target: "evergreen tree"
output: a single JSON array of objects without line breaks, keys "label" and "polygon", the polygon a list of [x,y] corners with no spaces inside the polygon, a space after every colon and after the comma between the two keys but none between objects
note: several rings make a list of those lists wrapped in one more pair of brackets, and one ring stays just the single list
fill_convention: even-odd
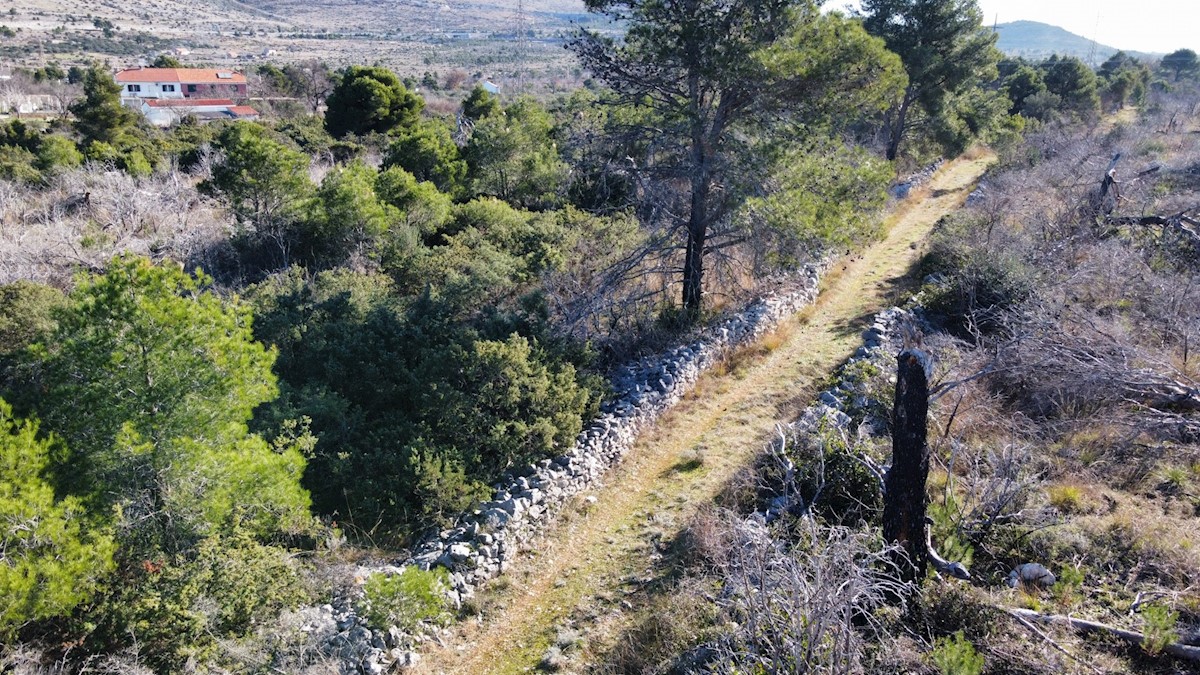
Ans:
[{"label": "evergreen tree", "polygon": [[184,64],[177,59],[167,54],[159,54],[151,64],[151,67],[156,68],[183,68]]},{"label": "evergreen tree", "polygon": [[877,109],[903,82],[898,61],[856,23],[836,14],[825,14],[810,0],[587,0],[587,8],[627,22],[629,28],[623,44],[592,32],[583,32],[570,44],[587,68],[615,91],[612,103],[634,107],[633,122],[623,129],[631,147],[642,148],[648,155],[634,160],[673,203],[659,205],[667,212],[680,213],[678,227],[684,234],[682,301],[685,316],[692,321],[701,316],[705,258],[718,247],[738,239],[742,232],[727,228],[715,233],[741,201],[764,185],[763,168],[778,145],[837,124],[849,124]]},{"label": "evergreen tree", "polygon": [[1174,81],[1178,82],[1184,78],[1193,78],[1200,74],[1200,60],[1195,51],[1188,49],[1180,49],[1163,57],[1159,65],[1164,69],[1173,73]]},{"label": "evergreen tree", "polygon": [[1047,89],[1042,72],[1035,68],[1022,64],[1010,75],[1004,81],[1004,89],[1010,101],[1009,113],[1013,115],[1026,113],[1025,103],[1030,98],[1047,91]]},{"label": "evergreen tree", "polygon": [[347,166],[336,169],[326,176],[317,191],[308,225],[310,261],[322,264],[337,264],[353,253],[363,254],[369,245],[384,234],[395,215],[394,211],[379,201],[374,188],[377,172],[357,160]]},{"label": "evergreen tree", "polygon": [[[908,76],[907,86],[886,117],[887,144],[886,157],[892,161],[899,155],[902,142],[914,131],[929,132],[927,136],[937,136],[938,127],[954,126],[959,120],[949,118],[976,110],[983,101],[970,93],[978,90],[980,85],[995,79],[1000,55],[994,46],[998,35],[981,25],[982,15],[975,0],[863,0],[862,5],[863,25],[870,34],[883,38],[889,49],[899,55]],[[955,105],[955,98],[965,97],[975,99],[965,106]]]},{"label": "evergreen tree", "polygon": [[1100,103],[1097,77],[1094,71],[1076,57],[1060,57],[1055,55],[1043,62],[1040,67],[1044,74],[1044,78],[1048,91],[1059,98],[1062,110],[1086,118],[1096,115],[1099,111]]},{"label": "evergreen tree", "polygon": [[462,107],[462,116],[474,122],[476,122],[495,113],[501,112],[502,108],[498,97],[485,89],[480,85],[476,85],[464,101]]},{"label": "evergreen tree", "polygon": [[396,139],[389,148],[388,153],[383,163],[383,168],[398,167],[410,173],[420,181],[430,181],[441,191],[451,195],[459,195],[464,189],[468,165],[461,159],[459,149],[451,136],[450,129],[439,120],[430,120],[399,132]]},{"label": "evergreen tree", "polygon": [[62,449],[55,437],[39,438],[37,422],[13,417],[11,406],[0,398],[0,522],[4,523],[0,531],[0,639],[7,641],[18,628],[31,621],[63,615],[92,595],[101,579],[112,566],[114,547],[111,535],[88,519],[81,502],[73,497],[56,499],[52,488],[43,475],[53,456],[62,454]]},{"label": "evergreen tree", "polygon": [[71,454],[56,470],[61,482],[77,494],[86,495],[99,513],[119,506],[123,544],[144,551],[178,551],[236,519],[261,536],[305,525],[309,497],[298,485],[305,461],[295,446],[272,447],[246,429],[254,408],[278,395],[272,367],[276,353],[252,340],[250,308],[236,299],[226,302],[201,289],[209,280],[170,266],[155,266],[142,258],[117,258],[103,275],[81,277],[66,308],[58,314],[58,328],[47,343],[30,348],[46,392],[36,406],[46,426],[66,441]]},{"label": "evergreen tree", "polygon": [[138,113],[121,105],[120,96],[121,88],[109,71],[100,64],[94,64],[84,72],[82,83],[83,97],[69,108],[75,118],[75,129],[81,136],[85,147],[95,143],[104,143],[114,146],[122,144],[137,126]]},{"label": "evergreen tree", "polygon": [[336,138],[371,133],[389,133],[394,130],[412,128],[418,121],[424,102],[419,96],[409,91],[393,72],[383,67],[351,66],[343,72],[340,79],[328,97],[325,121],[327,131]]},{"label": "evergreen tree", "polygon": [[222,198],[255,240],[270,247],[274,252],[274,266],[284,267],[290,263],[291,251],[295,244],[294,224],[313,189],[308,173],[309,159],[301,153],[269,137],[265,128],[250,122],[238,122],[225,129],[217,140],[224,154],[213,168],[211,178],[199,185],[202,191]]},{"label": "evergreen tree", "polygon": [[467,160],[474,193],[495,196],[516,206],[535,209],[549,208],[559,203],[569,169],[559,157],[556,143],[552,138],[552,121],[546,110],[531,99],[523,98],[502,111],[483,118],[476,123],[470,139],[463,152]]}]

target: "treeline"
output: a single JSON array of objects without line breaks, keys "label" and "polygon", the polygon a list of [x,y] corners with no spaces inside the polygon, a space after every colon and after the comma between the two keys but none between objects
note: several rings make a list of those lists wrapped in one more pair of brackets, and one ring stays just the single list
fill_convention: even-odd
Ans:
[{"label": "treeline", "polygon": [[[630,34],[621,45],[581,32],[572,46],[601,85],[552,101],[500,98],[476,87],[452,116],[429,113],[421,96],[385,67],[352,66],[331,77],[312,64],[260,73],[324,116],[297,112],[261,122],[184,123],[169,131],[154,130],[121,103],[112,75],[98,64],[79,74],[83,94],[71,107],[73,119],[39,127],[17,120],[0,128],[0,177],[5,195],[40,194],[45,216],[5,215],[4,245],[17,247],[26,231],[69,222],[68,246],[83,250],[107,240],[135,242],[149,258],[122,254],[76,272],[0,286],[1,513],[8,522],[0,565],[0,631],[6,638],[115,656],[137,647],[136,660],[164,673],[209,661],[237,671],[264,667],[272,658],[260,634],[254,667],[229,648],[285,607],[326,592],[287,551],[327,551],[343,538],[395,547],[469,509],[504,473],[566,449],[603,399],[605,367],[709,316],[716,298],[734,298],[747,281],[874,236],[874,217],[897,170],[984,140],[1002,141],[1060,114],[1090,116],[1096,108],[1063,103],[1074,88],[1053,84],[1058,62],[1003,66],[973,2],[940,2],[934,15],[917,15],[903,2],[866,2],[862,18],[822,13],[809,1],[693,3],[664,15],[657,4],[628,0],[605,10],[629,12]],[[82,193],[61,193],[71,177],[119,170],[146,185],[176,184],[184,212],[203,199],[228,213],[228,233],[183,257],[171,237],[134,218],[97,224],[98,180]],[[1133,62],[1102,77],[1157,85],[1149,70]],[[928,48],[962,56],[930,62]]]}]

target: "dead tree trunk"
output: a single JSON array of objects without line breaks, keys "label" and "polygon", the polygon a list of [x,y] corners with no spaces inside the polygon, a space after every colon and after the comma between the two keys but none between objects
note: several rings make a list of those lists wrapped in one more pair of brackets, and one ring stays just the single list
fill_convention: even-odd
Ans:
[{"label": "dead tree trunk", "polygon": [[893,440],[892,463],[887,475],[883,519],[883,532],[885,541],[899,545],[901,551],[896,562],[904,580],[920,582],[925,576],[928,562],[924,533],[927,500],[926,485],[929,469],[929,452],[927,444],[928,383],[927,370],[928,357],[918,349],[907,349],[899,354],[893,414]]}]

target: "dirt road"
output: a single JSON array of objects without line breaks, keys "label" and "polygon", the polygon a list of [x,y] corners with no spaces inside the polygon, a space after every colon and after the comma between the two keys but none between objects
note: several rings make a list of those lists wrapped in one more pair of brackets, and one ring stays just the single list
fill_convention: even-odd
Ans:
[{"label": "dirt road", "polygon": [[895,301],[922,242],[939,218],[959,207],[992,158],[985,156],[946,163],[927,186],[899,204],[886,222],[887,237],[855,256],[837,263],[826,278],[818,302],[753,347],[703,377],[694,392],[644,437],[594,494],[595,500],[564,510],[564,518],[538,549],[512,564],[512,571],[494,582],[480,597],[480,620],[461,623],[443,646],[426,645],[419,673],[519,673],[535,669],[562,629],[581,633],[589,644],[604,644],[606,636],[620,629],[629,606],[622,597],[655,578],[658,542],[671,540],[701,505],[709,503],[735,473],[760,454],[778,422],[791,420],[815,392],[814,386],[858,347],[863,323],[879,310]]}]

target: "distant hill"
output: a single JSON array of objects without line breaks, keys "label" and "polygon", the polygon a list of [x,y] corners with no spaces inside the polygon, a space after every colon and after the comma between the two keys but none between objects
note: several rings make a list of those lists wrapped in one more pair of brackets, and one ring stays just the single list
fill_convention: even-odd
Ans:
[{"label": "distant hill", "polygon": [[[1033,21],[1016,21],[997,25],[996,30],[999,36],[997,47],[1007,55],[1024,57],[1033,60],[1038,60],[1054,54],[1077,57],[1086,61],[1092,61],[1091,65],[1098,66],[1118,51],[1117,48],[1095,43],[1091,39],[1077,35],[1057,26]],[[1126,50],[1131,55],[1141,58],[1155,58],[1159,55],[1149,54]]]}]

